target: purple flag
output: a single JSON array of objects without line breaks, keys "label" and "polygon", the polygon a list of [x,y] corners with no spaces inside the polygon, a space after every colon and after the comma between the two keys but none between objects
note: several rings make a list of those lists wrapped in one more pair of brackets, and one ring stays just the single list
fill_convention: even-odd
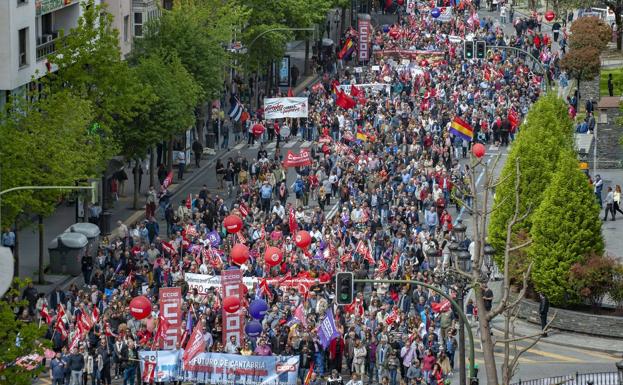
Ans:
[{"label": "purple flag", "polygon": [[213,231],[207,234],[208,240],[209,240],[212,247],[217,248],[220,244],[221,240],[220,236],[217,231]]},{"label": "purple flag", "polygon": [[336,327],[332,309],[328,309],[318,329],[318,335],[321,343],[326,350],[331,341],[339,336],[339,332]]}]

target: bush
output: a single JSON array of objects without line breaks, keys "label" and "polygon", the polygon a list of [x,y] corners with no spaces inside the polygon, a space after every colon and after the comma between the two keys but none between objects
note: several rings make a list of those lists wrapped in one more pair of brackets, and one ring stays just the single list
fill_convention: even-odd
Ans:
[{"label": "bush", "polygon": [[618,308],[623,308],[623,265],[618,264],[615,269],[613,276],[613,280],[612,285],[608,293],[613,301],[616,303]]},{"label": "bush", "polygon": [[569,44],[572,50],[588,47],[596,49],[599,53],[606,48],[612,37],[612,29],[603,21],[596,17],[582,17],[573,22],[570,28],[571,34],[569,38]]},{"label": "bush", "polygon": [[584,263],[575,263],[571,268],[570,273],[571,283],[576,289],[580,297],[588,301],[591,305],[596,306],[600,305],[604,297],[613,287],[617,263],[614,259],[603,255],[594,254]]},{"label": "bush", "polygon": [[601,65],[599,49],[589,46],[573,49],[562,58],[561,63],[561,67],[569,72],[571,77],[581,80],[591,80],[599,73]]},{"label": "bush", "polygon": [[561,150],[573,148],[573,128],[568,116],[565,104],[559,99],[554,96],[548,95],[540,98],[532,107],[526,118],[514,143],[500,175],[501,183],[497,186],[494,205],[495,209],[492,213],[488,230],[489,241],[496,250],[496,262],[502,267],[506,238],[506,228],[515,211],[515,203],[514,196],[516,180],[516,159],[519,158],[521,178],[519,185],[520,213],[524,213],[529,207],[531,211],[529,216],[513,230],[513,237],[514,243],[522,243],[517,235],[524,229],[527,234],[531,227],[532,221],[531,217],[541,201],[543,193],[549,183],[554,172]]},{"label": "bush", "polygon": [[[601,230],[600,210],[586,176],[579,168],[573,150],[566,150],[560,156],[556,172],[544,193],[542,202],[533,216],[533,224],[530,234],[533,241],[528,253],[533,266],[531,278],[536,290],[545,294],[554,305],[561,305],[579,303],[581,296],[571,278],[571,267],[577,264],[584,264],[590,256],[603,254],[604,246]],[[585,282],[583,295],[597,297],[600,293],[587,290],[596,288]]]}]

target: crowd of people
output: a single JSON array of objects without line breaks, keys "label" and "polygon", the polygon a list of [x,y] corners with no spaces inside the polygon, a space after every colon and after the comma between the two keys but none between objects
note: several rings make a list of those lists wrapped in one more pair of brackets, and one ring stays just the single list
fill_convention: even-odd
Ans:
[{"label": "crowd of people", "polygon": [[[527,24],[510,37],[497,20],[480,18],[468,8],[454,13],[448,21],[435,20],[424,7],[413,15],[404,15],[397,24],[375,30],[373,61],[356,69],[346,57],[305,94],[310,100],[309,119],[267,122],[259,109],[246,124],[262,123],[272,129],[255,138],[262,143],[254,157],[237,154],[215,164],[218,192],[205,186],[195,195],[176,204],[164,193],[158,209],[150,188],[149,218],[130,228],[120,222],[116,237],[104,240],[97,254],[83,258],[84,285],[43,295],[30,286],[24,293],[30,308],[19,310],[19,317],[34,322],[43,316],[56,356],[48,363],[54,385],[110,384],[112,379],[123,378],[124,385],[140,381],[138,352],[153,346],[159,310],[158,293],[163,287],[182,287],[184,318],[203,329],[207,351],[247,355],[299,356],[299,379],[310,384],[442,384],[458,370],[457,316],[438,293],[416,285],[355,284],[356,298],[351,306],[336,306],[333,276],[338,271],[353,271],[356,278],[410,279],[430,283],[452,264],[449,248],[460,202],[470,202],[468,152],[472,140],[503,146],[510,144],[524,115],[543,90],[543,82],[559,77],[558,59],[547,34]],[[222,344],[222,299],[217,289],[202,293],[187,286],[185,273],[217,275],[234,265],[227,252],[239,241],[249,246],[251,258],[241,268],[246,278],[304,277],[317,281],[310,287],[284,289],[277,285],[250,288],[245,301],[263,297],[269,304],[260,336]],[[287,123],[291,136],[311,141],[311,165],[290,169],[284,167],[279,143],[270,157],[265,145],[280,138],[279,133]],[[497,46],[514,45],[528,50],[549,69],[546,80],[538,72],[538,67],[523,55],[491,48],[484,59],[465,59],[461,37],[470,34]],[[317,326],[327,309],[332,309],[340,335],[325,349],[318,340]],[[152,316],[139,322],[129,314],[128,301],[144,293],[153,303]],[[226,233],[222,220],[231,213],[244,219],[244,228],[238,236]],[[283,249],[284,258],[276,267],[267,266],[262,255],[270,245]],[[473,139],[451,134],[450,125],[456,116],[473,128]],[[307,251],[295,246],[296,231],[307,230],[313,239]],[[430,57],[423,53],[409,59],[384,52],[388,50],[442,53]],[[335,105],[344,88],[357,105],[346,109]],[[195,245],[213,245],[211,258],[194,255]],[[94,321],[83,339],[77,337],[85,314]],[[381,87],[360,87],[356,97],[350,85],[382,83]],[[208,235],[217,231],[220,241],[215,246]],[[287,184],[287,175],[297,172],[294,185]],[[473,304],[467,304],[468,313],[476,319]],[[58,332],[59,317],[68,335]],[[188,339],[184,337],[177,348],[183,349]],[[166,230],[159,227],[159,219],[166,221]],[[302,310],[304,322],[293,314]],[[451,294],[456,295],[454,287],[444,287]]]}]

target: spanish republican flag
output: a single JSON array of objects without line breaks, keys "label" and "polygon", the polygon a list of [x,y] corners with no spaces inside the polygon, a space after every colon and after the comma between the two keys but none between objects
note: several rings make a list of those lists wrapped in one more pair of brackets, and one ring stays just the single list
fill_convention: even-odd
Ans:
[{"label": "spanish republican flag", "polygon": [[312,361],[310,365],[310,367],[305,377],[304,381],[304,385],[309,385],[311,381],[312,375],[314,371],[314,362]]},{"label": "spanish republican flag", "polygon": [[459,117],[458,116],[453,119],[449,132],[454,135],[458,136],[466,140],[471,141],[473,140],[473,128],[469,124]]},{"label": "spanish republican flag", "polygon": [[347,39],[344,45],[338,54],[338,59],[347,59],[351,55],[355,48],[355,44],[351,38],[347,38]]}]

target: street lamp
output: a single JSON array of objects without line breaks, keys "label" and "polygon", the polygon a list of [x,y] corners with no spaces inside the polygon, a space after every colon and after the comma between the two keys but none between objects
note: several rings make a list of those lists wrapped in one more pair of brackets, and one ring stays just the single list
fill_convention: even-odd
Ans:
[{"label": "street lamp", "polygon": [[461,247],[457,254],[457,268],[461,271],[466,272],[470,272],[471,270],[471,254],[463,247]]},{"label": "street lamp", "polygon": [[467,228],[466,227],[460,219],[457,221],[457,225],[454,226],[453,231],[455,238],[459,243],[463,242],[465,240],[465,236]]},{"label": "street lamp", "polygon": [[426,253],[428,260],[430,268],[433,269],[436,267],[439,262],[440,257],[438,251],[436,247],[429,247]]},{"label": "street lamp", "polygon": [[495,250],[488,242],[485,246],[483,250],[484,254],[484,263],[487,270],[487,274],[490,279],[491,273],[492,275],[493,261],[493,255],[495,254]]}]

